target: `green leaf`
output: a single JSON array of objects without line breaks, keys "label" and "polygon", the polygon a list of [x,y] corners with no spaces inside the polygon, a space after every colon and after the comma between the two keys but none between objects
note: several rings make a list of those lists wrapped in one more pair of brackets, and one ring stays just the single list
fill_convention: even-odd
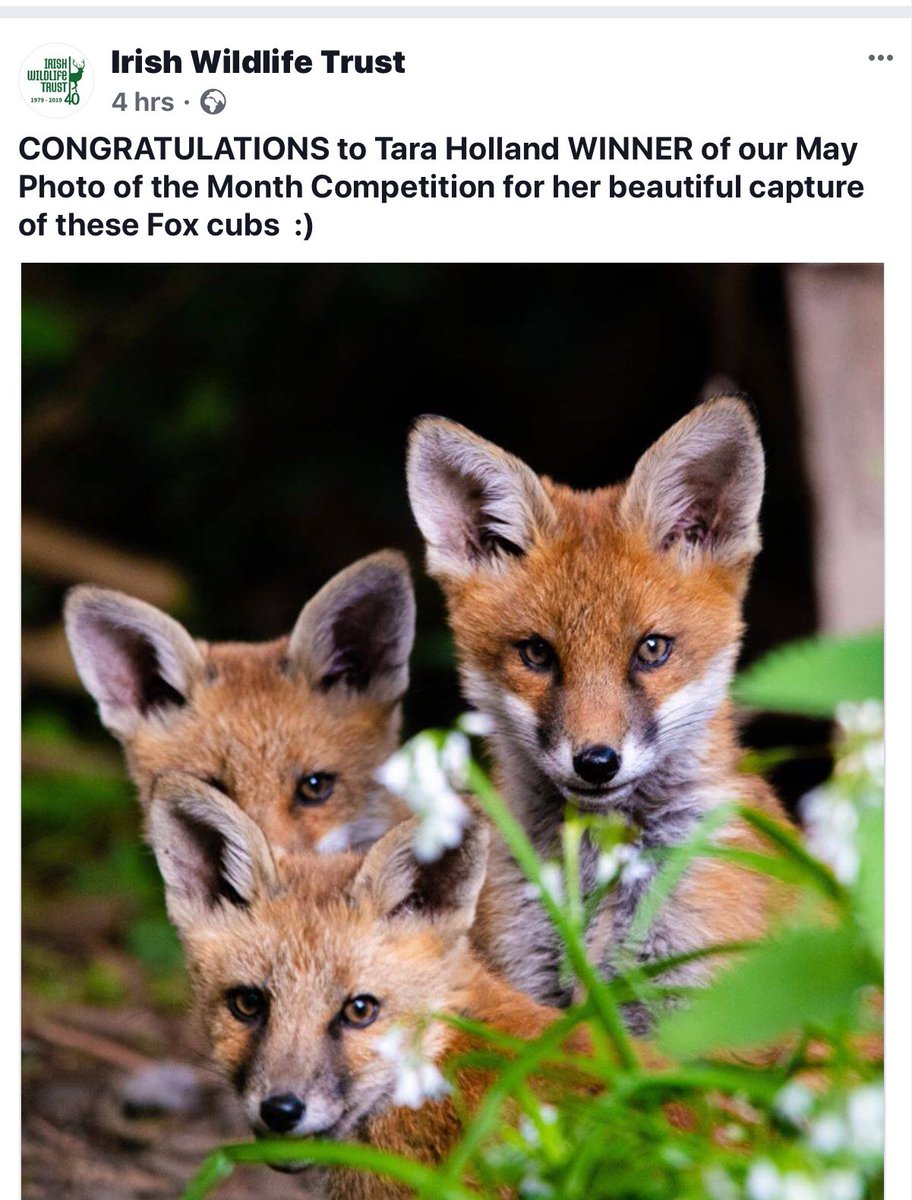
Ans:
[{"label": "green leaf", "polygon": [[660,1027],[659,1040],[664,1051],[689,1058],[713,1049],[759,1046],[809,1025],[824,1029],[851,1012],[859,989],[875,981],[868,954],[846,927],[823,929],[807,927],[790,930],[760,946],[696,997],[690,1009],[672,1014]]},{"label": "green leaf", "polygon": [[72,317],[44,304],[31,300],[23,303],[21,326],[22,361],[24,365],[55,363],[67,358],[71,354],[76,342],[76,326]]},{"label": "green leaf", "polygon": [[452,669],[456,658],[452,636],[449,631],[432,630],[418,633],[413,653],[413,662],[423,668]]},{"label": "green leaf", "polygon": [[192,445],[217,441],[232,425],[236,418],[236,405],[225,383],[221,379],[200,380],[190,387],[181,399],[179,408],[165,432],[168,438]]},{"label": "green leaf", "polygon": [[740,806],[739,811],[742,818],[756,829],[777,848],[783,859],[791,862],[803,875],[806,880],[829,898],[839,903],[845,903],[845,892],[829,868],[807,850],[799,837],[783,824],[762,811],[748,806]]},{"label": "green leaf", "polygon": [[178,971],[182,962],[182,955],[180,943],[176,933],[165,916],[156,914],[137,918],[131,924],[126,933],[127,946],[132,954],[152,970],[161,974]]},{"label": "green leaf", "polygon": [[485,773],[473,761],[468,766],[468,785],[484,811],[498,829],[515,860],[529,881],[537,887],[544,908],[563,942],[570,965],[592,1000],[604,1029],[612,1043],[622,1065],[629,1068],[635,1065],[636,1057],[607,984],[589,960],[583,939],[563,908],[542,884],[542,865],[524,830],[498,793]]},{"label": "green leaf", "polygon": [[95,831],[100,827],[119,828],[123,823],[121,817],[129,817],[132,829],[135,802],[128,784],[122,780],[62,773],[58,774],[28,774],[24,776],[22,786],[22,817],[25,825],[45,829],[69,828]]},{"label": "green leaf", "polygon": [[735,682],[733,693],[738,702],[748,707],[822,717],[833,715],[839,702],[883,698],[883,631],[868,634],[842,638],[820,637],[791,643],[772,652],[740,674]]},{"label": "green leaf", "polygon": [[623,950],[632,962],[666,902],[680,882],[692,862],[706,852],[720,828],[731,819],[735,808],[729,804],[722,804],[706,813],[701,819],[688,841],[673,847],[667,852],[662,867],[640,901]]},{"label": "green leaf", "polygon": [[873,954],[882,962],[883,958],[884,920],[884,818],[883,809],[879,807],[865,807],[861,809],[857,841],[860,857],[859,875],[854,887],[854,899],[857,918]]},{"label": "green leaf", "polygon": [[234,1165],[230,1157],[220,1149],[211,1154],[205,1161],[188,1185],[183,1194],[182,1200],[201,1200],[212,1192],[216,1187],[233,1173]]},{"label": "green leaf", "polygon": [[83,1001],[91,1006],[106,1007],[113,1007],[124,1002],[127,993],[124,979],[122,974],[115,965],[104,961],[93,961],[86,967],[83,983]]},{"label": "green leaf", "polygon": [[74,871],[74,883],[77,889],[88,894],[105,894],[129,897],[133,900],[157,905],[161,892],[160,880],[149,850],[129,835],[114,841],[105,855],[79,864]]},{"label": "green leaf", "polygon": [[432,1196],[437,1200],[471,1200],[475,1194],[456,1181],[447,1180],[434,1167],[362,1144],[313,1140],[287,1140],[225,1145],[209,1156],[184,1191],[182,1200],[201,1200],[230,1175],[235,1164],[269,1163],[273,1164],[308,1163],[350,1167],[357,1170],[372,1172],[399,1182],[417,1191],[422,1196]]}]

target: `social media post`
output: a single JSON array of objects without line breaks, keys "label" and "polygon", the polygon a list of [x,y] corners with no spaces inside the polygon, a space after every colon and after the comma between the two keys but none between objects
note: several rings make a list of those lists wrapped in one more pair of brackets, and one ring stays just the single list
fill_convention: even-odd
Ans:
[{"label": "social media post", "polygon": [[908,64],[896,45],[908,31],[905,20],[836,20],[826,25],[826,52],[814,19],[641,20],[566,21],[529,20],[518,39],[511,19],[374,20],[272,24],[264,45],[245,20],[219,24],[217,41],[207,21],[183,19],[172,36],[128,20],[87,23],[53,43],[34,24],[11,68],[22,97],[21,134],[7,143],[16,216],[7,233],[32,261],[55,261],[74,252],[97,259],[256,260],[473,259],[584,256],[681,260],[683,239],[704,238],[710,260],[842,261],[848,226],[864,231],[864,261],[885,261],[887,230],[902,225]]},{"label": "social media post", "polygon": [[904,1194],[908,1081],[885,1069],[908,1046],[905,913],[909,689],[886,654],[908,617],[909,23],[902,18],[218,17],[81,19],[76,12],[49,20],[11,19],[3,54],[16,112],[5,139],[3,320],[21,346],[2,366],[21,397],[21,445],[6,474],[21,554],[21,879],[23,1189],[35,1197],[540,1197],[862,1200]]}]

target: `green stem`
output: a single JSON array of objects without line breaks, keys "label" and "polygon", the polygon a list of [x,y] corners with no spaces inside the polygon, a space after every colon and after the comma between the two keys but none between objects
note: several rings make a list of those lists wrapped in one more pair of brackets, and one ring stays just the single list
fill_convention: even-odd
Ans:
[{"label": "green stem", "polygon": [[796,760],[818,760],[832,757],[832,747],[823,744],[806,746],[791,746],[760,750],[754,749],[744,753],[739,763],[739,772],[746,774],[762,774],[773,767]]},{"label": "green stem", "polygon": [[679,1068],[666,1071],[642,1072],[625,1076],[618,1084],[615,1094],[627,1097],[654,1090],[691,1091],[717,1090],[729,1093],[743,1092],[756,1098],[771,1099],[785,1082],[785,1072],[771,1069],[737,1068],[709,1064],[704,1067]]},{"label": "green stem", "polygon": [[806,881],[806,871],[800,864],[789,859],[733,846],[716,845],[707,847],[704,852],[704,857],[727,861],[751,871],[769,876],[790,884],[799,884]]},{"label": "green stem", "polygon": [[779,822],[769,817],[766,813],[748,806],[739,806],[738,811],[739,816],[758,831],[803,869],[805,876],[829,897],[843,907],[848,903],[848,894],[829,869],[809,853],[796,835]]},{"label": "green stem", "polygon": [[234,1167],[233,1161],[226,1154],[222,1147],[207,1157],[197,1172],[188,1184],[183,1194],[182,1200],[201,1200],[232,1174]]},{"label": "green stem", "polygon": [[619,1013],[607,986],[589,961],[585,948],[577,931],[561,906],[542,884],[540,861],[530,841],[482,770],[472,762],[469,767],[469,785],[487,814],[497,827],[524,874],[538,888],[543,906],[563,941],[571,967],[586,988],[596,1012],[607,1032],[621,1066],[629,1070],[639,1065]]},{"label": "green stem", "polygon": [[643,964],[639,971],[648,978],[653,978],[681,966],[707,958],[734,954],[755,948],[761,943],[755,941],[746,940],[718,943]]},{"label": "green stem", "polygon": [[[630,1003],[643,998],[651,981],[679,967],[710,958],[728,956],[756,948],[761,943],[754,941],[733,941],[725,943],[719,943],[633,966],[622,975],[612,980],[609,986],[616,1005]],[[650,996],[659,993],[654,985],[649,991]]]},{"label": "green stem", "polygon": [[440,1012],[433,1014],[433,1019],[449,1025],[473,1036],[505,1052],[518,1052],[526,1048],[529,1041],[503,1032],[481,1022],[453,1013]]},{"label": "green stem", "polygon": [[565,817],[562,832],[565,871],[567,914],[575,929],[581,937],[584,931],[580,868],[580,849],[583,833],[582,823],[572,818]]},{"label": "green stem", "polygon": [[704,815],[689,841],[670,849],[664,863],[652,882],[648,891],[639,904],[627,939],[626,950],[632,962],[667,900],[683,877],[693,859],[700,856],[711,843],[716,832],[731,818],[733,810],[730,805],[721,805]]},{"label": "green stem", "polygon": [[473,1193],[456,1181],[442,1176],[435,1168],[362,1144],[305,1140],[284,1140],[234,1144],[223,1146],[206,1160],[183,1194],[182,1200],[203,1200],[215,1186],[229,1176],[236,1164],[296,1163],[335,1166],[367,1171],[394,1179],[435,1200],[477,1200]]},{"label": "green stem", "polygon": [[501,1107],[507,1098],[515,1093],[532,1071],[555,1050],[580,1022],[581,1012],[577,1010],[567,1014],[548,1027],[536,1041],[528,1044],[528,1048],[487,1090],[483,1101],[458,1145],[446,1163],[446,1175],[451,1178],[461,1178],[467,1163],[494,1127]]}]

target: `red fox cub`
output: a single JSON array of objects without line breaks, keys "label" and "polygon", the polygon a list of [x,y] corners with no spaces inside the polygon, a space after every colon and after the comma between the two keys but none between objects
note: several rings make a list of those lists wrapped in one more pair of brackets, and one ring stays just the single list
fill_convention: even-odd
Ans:
[{"label": "red fox cub", "polygon": [[327,852],[368,845],[405,814],[401,804],[376,783],[375,772],[397,746],[415,619],[414,595],[407,564],[400,554],[386,550],[360,560],[334,577],[305,605],[290,636],[262,644],[208,643],[194,639],[178,622],[148,604],[113,591],[87,586],[73,588],[65,604],[66,633],[81,680],[98,704],[102,722],[120,741],[145,811],[156,776],[178,769],[198,777],[229,796],[257,821],[271,842],[282,849],[307,848]]},{"label": "red fox cub", "polygon": [[[428,569],[444,589],[466,697],[491,718],[497,783],[543,857],[556,854],[565,802],[585,811],[623,813],[637,830],[642,850],[682,843],[709,808],[733,799],[747,801],[781,818],[780,804],[762,780],[738,773],[739,748],[727,691],[743,636],[742,605],[753,560],[760,546],[758,519],[765,473],[762,448],[750,410],[739,398],[723,397],[701,404],[671,428],[642,456],[627,482],[589,492],[576,491],[539,476],[518,459],[449,420],[425,416],[411,434],[407,480],[413,512],[426,541]],[[762,875],[706,858],[693,865],[651,931],[641,956],[654,960],[712,943],[758,935],[766,924],[769,886]],[[510,868],[500,857],[479,909],[479,943],[514,983],[542,1001],[565,1003],[551,931],[534,901],[506,885]],[[591,951],[608,969],[655,868],[648,855],[622,876],[593,925]],[[757,849],[757,838],[738,822],[722,834],[733,845]],[[585,889],[593,887],[598,854],[587,844],[582,866]],[[707,967],[694,964],[684,972],[688,983],[704,979]]]},{"label": "red fox cub", "polygon": [[[431,1163],[440,1161],[460,1137],[460,1121],[442,1086],[441,1068],[473,1044],[467,1035],[438,1020],[421,1029],[430,1013],[456,1013],[525,1039],[539,1035],[558,1016],[492,975],[471,950],[468,935],[485,873],[489,832],[483,819],[472,819],[459,846],[432,863],[419,862],[412,851],[417,819],[401,822],[363,855],[290,854],[275,857],[256,822],[206,784],[185,775],[167,774],[155,782],[149,816],[150,839],[165,883],[168,910],[184,944],[195,1000],[214,1060],[235,1087],[255,1135],[354,1140]],[[410,1190],[363,1173],[334,1169],[325,1177],[331,1200],[370,1200],[411,1195]],[[418,1036],[424,1081],[410,1096],[401,1094],[409,1042]],[[477,1072],[460,1074],[460,1092],[470,1107],[477,1107],[486,1083]]]}]

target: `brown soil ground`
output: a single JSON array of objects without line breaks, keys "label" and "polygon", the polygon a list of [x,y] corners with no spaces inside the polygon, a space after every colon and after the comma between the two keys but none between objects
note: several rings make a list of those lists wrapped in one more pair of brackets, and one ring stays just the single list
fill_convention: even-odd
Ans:
[{"label": "brown soil ground", "polygon": [[[220,1143],[249,1139],[234,1096],[205,1066],[187,1020],[140,1009],[112,1010],[67,1007],[57,1010],[26,998],[23,1068],[23,1198],[37,1200],[176,1200],[207,1154]],[[197,1075],[200,1095],[189,1111],[167,1114],[160,1111],[137,1111],[124,1097],[126,1082],[153,1063],[167,1061],[189,1065]],[[259,1166],[240,1168],[213,1193],[217,1200],[304,1200],[301,1182]]]}]

